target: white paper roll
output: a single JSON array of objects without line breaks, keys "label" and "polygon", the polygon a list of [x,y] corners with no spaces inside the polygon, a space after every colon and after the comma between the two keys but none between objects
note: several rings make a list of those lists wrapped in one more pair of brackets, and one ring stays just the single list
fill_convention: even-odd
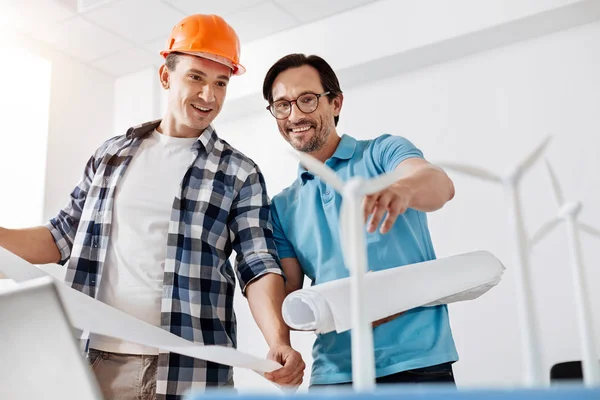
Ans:
[{"label": "white paper roll", "polygon": [[[259,358],[225,346],[205,345],[196,344],[173,334],[165,330],[137,319],[71,288],[59,281],[59,291],[70,321],[75,328],[82,330],[160,349],[164,351],[172,352],[195,358],[214,362],[229,366],[246,368],[261,373],[273,371],[281,367],[277,362]],[[49,275],[40,269],[15,255],[0,247],[0,271],[17,282],[21,282]]]},{"label": "white paper roll", "polygon": [[[365,274],[364,283],[369,321],[373,322],[383,318],[421,306],[429,306],[476,299],[499,283],[505,268],[497,258],[487,251],[478,251],[369,273]],[[344,278],[296,291],[287,296],[283,304],[283,316],[285,321],[291,328],[299,330],[314,330],[318,333],[343,332],[351,328],[350,291],[350,278]]]}]

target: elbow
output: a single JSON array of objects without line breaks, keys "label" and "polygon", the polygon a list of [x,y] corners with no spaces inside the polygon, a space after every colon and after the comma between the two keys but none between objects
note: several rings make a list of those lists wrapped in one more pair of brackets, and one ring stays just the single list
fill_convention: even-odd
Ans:
[{"label": "elbow", "polygon": [[448,190],[448,194],[446,202],[447,202],[453,199],[455,195],[455,187],[453,181],[448,177],[447,176],[448,182],[448,186],[449,186]]},{"label": "elbow", "polygon": [[453,181],[444,173],[445,182],[441,180],[437,194],[436,205],[432,211],[436,211],[442,208],[450,201],[454,198],[455,194],[455,189]]},{"label": "elbow", "polygon": [[454,184],[452,180],[444,170],[444,169],[438,166],[433,165],[432,167],[436,172],[437,186],[436,194],[438,199],[436,199],[437,205],[436,209],[442,208],[445,204],[454,198],[455,194],[455,188]]},{"label": "elbow", "polygon": [[287,283],[286,281],[285,288],[286,296],[289,295],[294,292],[301,289],[302,287],[302,285],[294,282],[290,283],[289,280]]}]

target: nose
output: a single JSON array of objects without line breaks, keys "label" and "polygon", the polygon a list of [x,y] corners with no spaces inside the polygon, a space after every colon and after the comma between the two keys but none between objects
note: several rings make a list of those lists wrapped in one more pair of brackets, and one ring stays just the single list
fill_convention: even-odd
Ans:
[{"label": "nose", "polygon": [[293,123],[303,118],[304,118],[305,114],[299,109],[295,101],[291,103],[290,114],[288,120]]},{"label": "nose", "polygon": [[200,92],[198,94],[199,97],[207,103],[211,103],[215,100],[214,92],[213,88],[209,85],[203,85]]}]

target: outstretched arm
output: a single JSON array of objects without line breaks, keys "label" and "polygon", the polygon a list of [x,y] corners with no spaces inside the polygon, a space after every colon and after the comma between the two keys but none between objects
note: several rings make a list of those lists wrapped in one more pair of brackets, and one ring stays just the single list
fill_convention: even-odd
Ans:
[{"label": "outstretched arm", "polygon": [[380,229],[381,233],[387,233],[392,227],[399,215],[403,214],[408,208],[426,212],[434,211],[439,209],[454,196],[454,186],[452,181],[442,169],[421,158],[408,158],[398,165],[397,170],[402,171],[402,177],[395,183],[381,191],[366,197],[363,204],[365,222],[371,215],[371,220],[367,228],[369,232],[374,232],[381,222],[386,213],[388,213]]},{"label": "outstretched arm", "polygon": [[22,229],[8,229],[0,227],[0,246],[33,264],[38,264],[59,263],[61,256],[57,246],[49,229],[44,226],[35,227]]}]

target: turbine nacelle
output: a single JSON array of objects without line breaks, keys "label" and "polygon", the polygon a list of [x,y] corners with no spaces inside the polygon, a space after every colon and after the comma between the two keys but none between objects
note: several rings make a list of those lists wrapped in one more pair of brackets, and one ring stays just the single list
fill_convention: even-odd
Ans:
[{"label": "turbine nacelle", "polygon": [[571,216],[575,218],[578,216],[582,209],[582,203],[580,202],[571,202],[564,204],[559,210],[558,214],[560,218],[565,219]]}]

